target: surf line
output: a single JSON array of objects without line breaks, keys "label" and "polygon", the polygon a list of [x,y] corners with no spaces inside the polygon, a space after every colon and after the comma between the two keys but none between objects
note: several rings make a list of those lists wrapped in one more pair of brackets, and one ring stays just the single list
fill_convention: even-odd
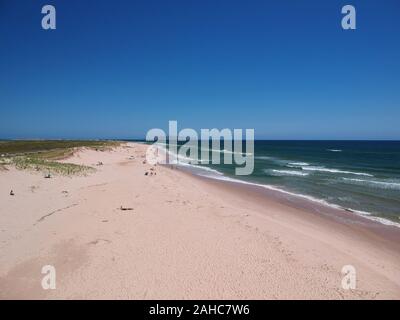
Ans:
[{"label": "surf line", "polygon": [[[146,137],[146,142],[153,142],[146,152],[146,159],[148,163],[153,164],[159,163],[164,164],[174,164],[178,161],[191,164],[196,164],[210,161],[210,150],[219,152],[211,152],[212,155],[211,164],[221,164],[221,158],[220,153],[223,152],[223,164],[235,164],[235,175],[250,175],[254,170],[254,129],[245,129],[245,134],[243,138],[243,129],[235,129],[231,130],[226,128],[221,130],[215,128],[211,129],[201,129],[200,137],[201,151],[201,157],[199,160],[199,136],[195,130],[190,128],[183,129],[178,132],[177,125],[177,121],[169,121],[169,131],[167,136],[164,130],[158,128],[154,128],[148,131]],[[185,142],[178,150],[178,142]],[[243,153],[243,143],[245,141],[246,151]],[[221,142],[223,142],[224,148],[221,152]],[[173,163],[171,163],[171,158],[176,158]],[[167,157],[167,153],[172,157]]]}]

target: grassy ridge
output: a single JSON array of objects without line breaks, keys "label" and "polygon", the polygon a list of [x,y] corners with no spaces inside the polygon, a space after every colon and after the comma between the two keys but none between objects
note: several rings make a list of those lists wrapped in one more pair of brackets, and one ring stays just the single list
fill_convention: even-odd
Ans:
[{"label": "grassy ridge", "polygon": [[119,143],[115,141],[82,140],[17,140],[15,141],[0,141],[0,154],[8,155],[12,155],[45,151],[53,150],[58,149],[71,149],[77,147],[88,147],[97,148],[101,149],[118,145]]},{"label": "grassy ridge", "polygon": [[95,141],[89,140],[85,141],[81,140],[40,140],[26,141],[0,141],[0,170],[5,170],[7,165],[14,165],[16,168],[24,170],[34,170],[47,173],[56,174],[67,175],[84,174],[94,170],[90,167],[66,163],[61,163],[56,160],[64,159],[73,154],[74,148],[81,147],[91,148],[102,151],[119,145],[119,142],[111,141]]},{"label": "grassy ridge", "polygon": [[43,172],[47,174],[72,175],[85,174],[95,170],[91,167],[73,164],[67,163],[62,163],[54,161],[46,160],[35,157],[17,156],[12,159],[12,163],[17,169],[26,170],[33,170]]}]

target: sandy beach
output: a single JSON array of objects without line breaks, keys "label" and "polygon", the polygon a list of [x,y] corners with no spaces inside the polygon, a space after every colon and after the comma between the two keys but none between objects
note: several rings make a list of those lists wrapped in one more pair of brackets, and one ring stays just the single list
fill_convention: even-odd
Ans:
[{"label": "sandy beach", "polygon": [[[99,151],[82,148],[64,162],[92,166],[97,171],[81,176],[53,176],[49,179],[44,178],[43,173],[18,170],[12,167],[0,172],[0,299],[283,299],[400,299],[400,228],[380,224],[344,211],[335,210],[280,194],[242,185],[197,177],[176,167],[152,166],[144,162],[146,145],[127,143],[111,150]],[[43,275],[40,271],[44,265],[53,265],[56,269],[56,290],[44,290],[41,285]],[[342,268],[345,264],[355,266],[357,280],[355,290],[342,289]]]}]

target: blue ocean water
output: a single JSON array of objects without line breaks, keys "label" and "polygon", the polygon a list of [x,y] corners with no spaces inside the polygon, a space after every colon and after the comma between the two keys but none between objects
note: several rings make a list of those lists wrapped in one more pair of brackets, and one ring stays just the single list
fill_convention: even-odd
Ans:
[{"label": "blue ocean water", "polygon": [[[357,213],[376,217],[384,222],[400,223],[400,141],[266,141],[256,140],[255,144],[254,157],[255,165],[253,173],[247,176],[235,176],[235,165],[200,163],[192,167],[197,173],[218,179],[226,179],[235,180],[267,186],[335,206],[351,210]],[[222,157],[224,153],[223,143],[220,150],[214,150],[209,152],[218,152]]]}]

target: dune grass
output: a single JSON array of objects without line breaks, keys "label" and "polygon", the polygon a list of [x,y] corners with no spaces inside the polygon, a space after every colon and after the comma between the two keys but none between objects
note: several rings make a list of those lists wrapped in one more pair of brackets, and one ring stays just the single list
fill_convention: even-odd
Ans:
[{"label": "dune grass", "polygon": [[89,140],[85,141],[59,140],[36,140],[34,141],[0,141],[0,170],[6,170],[7,165],[14,165],[17,169],[26,170],[34,170],[48,174],[69,175],[84,175],[96,170],[91,167],[67,163],[58,162],[58,160],[65,159],[73,155],[75,148],[82,147],[91,148],[99,151],[103,151],[117,146],[121,143],[114,141],[93,141]]},{"label": "dune grass", "polygon": [[46,173],[47,174],[72,175],[77,175],[86,174],[96,170],[91,167],[73,164],[68,163],[64,163],[42,159],[36,157],[24,156],[17,156],[12,158],[12,163],[17,169],[26,170],[34,170]]},{"label": "dune grass", "polygon": [[0,154],[5,156],[10,155],[18,155],[32,153],[38,153],[48,151],[56,152],[54,151],[58,149],[62,152],[62,150],[67,150],[78,147],[85,147],[97,149],[102,150],[115,146],[119,145],[119,142],[115,141],[89,140],[14,140],[12,141],[0,141]]}]

